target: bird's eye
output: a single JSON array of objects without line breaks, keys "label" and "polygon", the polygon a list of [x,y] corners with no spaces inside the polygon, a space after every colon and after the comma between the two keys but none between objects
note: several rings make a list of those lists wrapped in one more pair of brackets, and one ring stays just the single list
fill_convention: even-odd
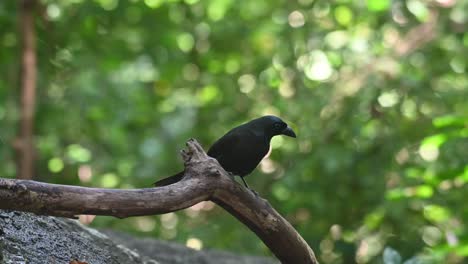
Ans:
[{"label": "bird's eye", "polygon": [[275,123],[274,126],[276,129],[282,128],[282,124],[280,123]]}]

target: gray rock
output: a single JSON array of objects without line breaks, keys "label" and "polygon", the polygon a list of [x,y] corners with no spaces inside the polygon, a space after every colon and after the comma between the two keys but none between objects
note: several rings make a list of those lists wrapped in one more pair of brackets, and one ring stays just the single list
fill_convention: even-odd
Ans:
[{"label": "gray rock", "polygon": [[147,238],[135,238],[128,234],[107,230],[103,230],[103,232],[113,239],[112,240],[140,253],[146,257],[150,257],[160,262],[158,263],[177,264],[191,263],[200,264],[253,264],[273,264],[280,263],[271,258],[251,256],[244,256],[216,250],[201,250],[199,251],[191,249],[179,244]]},{"label": "gray rock", "polygon": [[39,263],[69,263],[73,260],[90,263],[107,263],[111,264],[116,263],[144,263],[138,253],[120,247],[106,236],[95,230],[87,228],[76,221],[67,219],[43,216],[38,216],[29,213],[13,212],[4,211],[0,210],[0,263],[11,264],[19,264],[26,263],[30,264]]},{"label": "gray rock", "polygon": [[279,263],[270,258],[242,256],[226,252],[206,250],[200,251],[193,250],[178,244],[159,241],[150,238],[138,239],[127,234],[111,231],[100,232],[82,225],[77,221],[61,218],[42,216],[26,213],[0,210],[0,264],[38,264],[48,263],[67,264],[74,260],[92,264],[106,264],[145,263],[177,264],[181,263],[202,264],[209,264],[213,263],[222,264],[240,263],[247,264],[254,263],[262,264]]}]

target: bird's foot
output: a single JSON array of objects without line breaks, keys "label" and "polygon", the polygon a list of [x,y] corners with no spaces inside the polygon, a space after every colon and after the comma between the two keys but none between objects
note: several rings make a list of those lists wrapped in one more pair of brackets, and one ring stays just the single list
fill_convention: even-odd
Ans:
[{"label": "bird's foot", "polygon": [[235,180],[234,179],[236,175],[234,173],[230,172],[228,172],[228,174],[231,178],[231,179]]},{"label": "bird's foot", "polygon": [[258,191],[257,193],[255,190],[254,190],[250,188],[248,188],[254,195],[255,197],[259,197]]}]

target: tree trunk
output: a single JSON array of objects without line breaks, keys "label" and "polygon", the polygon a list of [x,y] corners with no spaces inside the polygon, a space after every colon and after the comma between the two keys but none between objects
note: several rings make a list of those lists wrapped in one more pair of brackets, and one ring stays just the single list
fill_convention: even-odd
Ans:
[{"label": "tree trunk", "polygon": [[19,15],[20,35],[22,43],[22,53],[20,77],[21,79],[21,93],[20,97],[21,107],[21,114],[20,127],[17,139],[15,142],[15,147],[17,151],[17,178],[22,179],[32,179],[34,168],[34,147],[33,136],[36,88],[37,71],[36,66],[36,41],[34,19],[34,13],[36,5],[36,0],[23,0],[19,2],[20,17]]}]

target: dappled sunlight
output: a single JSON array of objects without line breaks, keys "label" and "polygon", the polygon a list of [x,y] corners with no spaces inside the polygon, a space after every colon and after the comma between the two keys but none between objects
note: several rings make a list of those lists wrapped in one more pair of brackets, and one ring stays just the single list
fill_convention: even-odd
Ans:
[{"label": "dappled sunlight", "polygon": [[96,216],[94,215],[79,215],[78,219],[80,223],[85,224],[83,225],[88,225],[92,223]]},{"label": "dappled sunlight", "polygon": [[67,147],[67,155],[69,159],[73,162],[85,162],[89,161],[92,157],[92,156],[91,152],[87,149],[77,144],[72,144]]},{"label": "dappled sunlight", "polygon": [[177,43],[179,48],[184,52],[189,52],[193,47],[195,42],[193,36],[189,33],[182,33],[178,36],[177,37]]},{"label": "dappled sunlight", "polygon": [[270,159],[266,158],[261,161],[260,166],[261,171],[266,174],[270,174],[276,171],[277,167],[276,164]]},{"label": "dappled sunlight", "polygon": [[183,77],[188,81],[195,81],[199,78],[200,74],[200,70],[198,66],[194,64],[186,64],[183,69]]},{"label": "dappled sunlight", "polygon": [[316,51],[312,51],[307,55],[303,55],[298,59],[297,64],[298,69],[304,71],[305,75],[311,80],[324,81],[331,77],[333,70],[326,56],[323,52],[319,50],[314,50]]},{"label": "dappled sunlight", "polygon": [[136,217],[134,221],[133,222],[138,231],[145,232],[149,232],[153,231],[156,227],[156,221],[154,217],[147,216],[144,216],[140,217]]},{"label": "dappled sunlight", "polygon": [[192,237],[192,238],[187,239],[186,244],[187,247],[197,250],[201,250],[203,247],[203,243],[200,239]]},{"label": "dappled sunlight", "polygon": [[57,173],[63,170],[64,166],[62,159],[56,157],[49,160],[48,165],[49,170],[54,173]]},{"label": "dappled sunlight", "polygon": [[178,218],[177,214],[173,213],[168,213],[166,214],[165,214],[160,217],[161,221],[161,225],[166,229],[175,229],[178,223]]},{"label": "dappled sunlight", "polygon": [[100,182],[100,186],[104,188],[114,188],[118,186],[120,182],[120,177],[113,173],[106,173],[101,176],[98,176]]},{"label": "dappled sunlight", "polygon": [[439,154],[439,151],[437,147],[432,145],[422,145],[419,149],[419,153],[422,158],[427,161],[434,161],[438,158]]},{"label": "dappled sunlight", "polygon": [[426,226],[421,229],[422,234],[422,239],[426,244],[430,246],[434,246],[438,244],[441,240],[443,237],[441,230],[434,226]]},{"label": "dappled sunlight", "polygon": [[85,183],[89,183],[92,179],[93,174],[92,172],[92,168],[88,165],[83,165],[79,167],[78,172],[78,176],[81,182]]},{"label": "dappled sunlight", "polygon": [[296,10],[296,11],[291,12],[288,17],[288,21],[290,26],[294,28],[296,28],[304,26],[305,22],[305,20],[304,16],[301,12]]},{"label": "dappled sunlight", "polygon": [[239,88],[242,93],[249,93],[254,89],[256,84],[256,80],[254,76],[250,74],[244,74],[239,77],[238,82]]},{"label": "dappled sunlight", "polygon": [[189,217],[191,218],[195,218],[199,216],[201,212],[207,212],[212,210],[215,208],[215,204],[213,202],[209,201],[203,201],[184,210],[185,214]]}]

